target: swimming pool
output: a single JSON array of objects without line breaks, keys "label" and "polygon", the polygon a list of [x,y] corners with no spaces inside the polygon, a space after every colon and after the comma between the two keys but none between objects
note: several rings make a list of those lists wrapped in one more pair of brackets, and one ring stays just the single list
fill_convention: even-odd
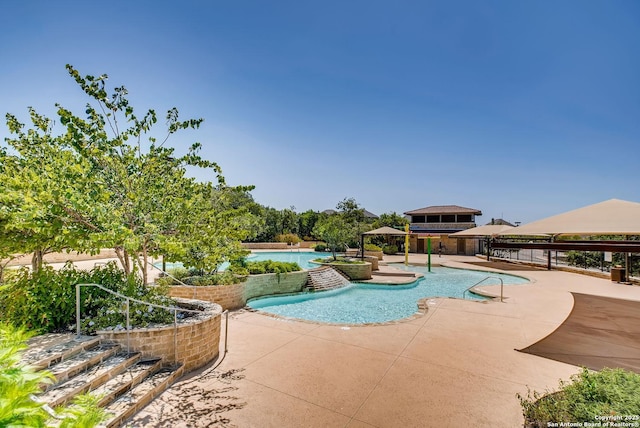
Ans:
[{"label": "swimming pool", "polygon": [[[247,305],[251,308],[281,316],[314,321],[344,324],[381,323],[409,317],[417,312],[417,300],[428,297],[452,297],[463,298],[463,294],[466,289],[488,276],[501,277],[505,284],[519,284],[528,283],[527,279],[517,276],[443,267],[433,267],[432,272],[428,272],[426,267],[416,266],[393,265],[404,270],[423,273],[425,277],[407,285],[390,285],[354,283],[342,289],[316,293],[303,293],[295,295],[265,297],[249,301]],[[467,292],[465,298],[475,300],[486,300],[486,297]],[[496,279],[487,279],[482,285],[499,284]]]},{"label": "swimming pool", "polygon": [[[317,267],[320,265],[309,262],[310,260],[325,257],[327,257],[327,253],[288,251],[282,251],[278,252],[260,252],[252,253],[246,256],[246,260],[253,261],[257,261],[270,260],[286,262],[296,262],[303,269],[312,269]],[[167,270],[177,268],[183,267],[182,263],[178,262],[168,262],[166,264]],[[219,266],[218,271],[223,271],[227,269],[229,265],[229,262],[225,262]],[[154,263],[154,267],[162,268],[162,262]]]},{"label": "swimming pool", "polygon": [[327,253],[312,252],[284,251],[279,252],[258,252],[252,253],[245,258],[249,261],[256,261],[271,260],[285,262],[296,262],[301,268],[306,270],[316,268],[320,265],[311,263],[310,260],[327,257]]}]

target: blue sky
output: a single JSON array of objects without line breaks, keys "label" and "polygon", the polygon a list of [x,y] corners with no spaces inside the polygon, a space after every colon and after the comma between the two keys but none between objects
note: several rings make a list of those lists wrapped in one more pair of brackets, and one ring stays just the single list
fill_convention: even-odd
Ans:
[{"label": "blue sky", "polygon": [[[55,1],[5,0],[0,18],[0,110],[27,119],[27,105],[53,117],[56,102],[80,112],[87,100],[63,68],[69,62],[83,74],[109,74],[111,84],[126,86],[136,110],[178,108],[182,118],[202,117],[206,120],[200,130],[176,135],[170,142],[181,151],[196,140],[204,144],[203,156],[220,164],[229,184],[253,184],[256,202],[281,209],[294,205],[297,211],[330,209],[349,196],[374,213],[407,211],[430,205],[455,204],[482,210],[481,224],[499,217],[524,223],[612,198],[640,201],[640,149],[640,3],[633,1],[374,1],[230,1]],[[8,136],[7,126],[1,126],[0,138]]]}]

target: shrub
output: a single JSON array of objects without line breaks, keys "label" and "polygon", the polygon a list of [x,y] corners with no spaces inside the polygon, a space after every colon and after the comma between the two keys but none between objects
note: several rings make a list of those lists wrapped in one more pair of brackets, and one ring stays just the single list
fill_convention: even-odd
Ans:
[{"label": "shrub", "polygon": [[602,252],[588,251],[568,251],[566,254],[567,259],[567,263],[572,266],[582,267],[586,268],[593,267],[600,267],[603,262],[602,260],[603,258]]},{"label": "shrub", "polygon": [[397,246],[393,245],[385,245],[382,250],[384,254],[391,255],[395,254],[399,251]]},{"label": "shrub", "polygon": [[294,262],[285,262],[269,260],[259,261],[239,261],[233,262],[230,268],[233,272],[238,272],[238,270],[243,269],[250,274],[281,273],[284,273],[302,270],[298,264]]},{"label": "shrub", "polygon": [[[25,326],[28,330],[43,331],[54,331],[67,330],[75,321],[75,304],[76,296],[75,285],[79,283],[92,283],[99,284],[110,290],[127,296],[157,304],[172,305],[172,301],[166,295],[166,289],[146,287],[136,275],[126,276],[122,270],[114,263],[96,267],[90,271],[78,270],[70,263],[57,271],[48,266],[35,273],[31,273],[26,269],[19,270],[11,280],[0,287],[0,314],[3,319],[15,325]],[[90,331],[123,323],[125,316],[122,309],[123,300],[95,287],[81,287],[82,315]],[[158,314],[143,314],[136,316],[132,313],[132,325],[158,321],[163,317]]]},{"label": "shrub", "polygon": [[275,238],[277,242],[285,242],[290,245],[299,243],[301,240],[298,236],[298,235],[292,233],[289,233],[285,234],[277,235],[276,238]]},{"label": "shrub", "polygon": [[374,244],[373,244],[367,243],[369,244],[365,244],[364,247],[365,251],[371,251],[378,252],[382,251],[382,248]]},{"label": "shrub", "polygon": [[13,277],[0,287],[0,310],[1,318],[15,325],[22,326],[30,330],[39,331],[54,331],[60,329],[66,329],[75,319],[75,283],[87,282],[79,272],[68,265],[56,273],[51,267],[46,267],[33,274],[26,268],[16,271]]},{"label": "shrub", "polygon": [[230,271],[225,271],[216,273],[204,275],[197,275],[183,278],[183,282],[188,285],[202,286],[217,285],[227,285],[236,284],[242,282],[243,278],[237,275]]},{"label": "shrub", "polygon": [[328,249],[327,248],[326,244],[322,243],[319,243],[314,246],[314,251],[320,252],[324,252]]},{"label": "shrub", "polygon": [[544,395],[529,390],[526,398],[517,393],[526,421],[534,427],[548,427],[550,423],[567,422],[579,423],[586,422],[594,423],[598,421],[595,417],[609,415],[640,415],[640,396],[637,392],[640,388],[640,375],[620,369],[613,369],[607,368],[595,373],[584,368],[581,372],[571,376],[571,382],[561,382],[559,391]]},{"label": "shrub", "polygon": [[[205,273],[203,269],[194,268],[177,267],[167,271],[170,276],[166,276],[156,279],[155,283],[162,286],[179,285],[185,284],[189,285],[193,285],[193,282],[199,280],[199,278],[207,277],[211,277],[215,278],[216,284],[222,283],[223,279],[219,277],[217,273]],[[212,278],[211,281],[215,281]]]},{"label": "shrub", "polygon": [[[155,324],[169,324],[174,322],[173,312],[168,310],[152,306],[147,303],[175,308],[175,302],[168,295],[166,286],[148,287],[138,283],[138,288],[127,290],[122,290],[118,293],[146,302],[146,304],[130,301],[129,308],[129,323],[132,328],[143,328]],[[94,300],[98,308],[93,312],[83,304],[82,317],[83,332],[92,333],[98,330],[124,330],[126,326],[125,300],[104,292],[103,296]],[[179,312],[178,317],[182,317]]]},{"label": "shrub", "polygon": [[168,273],[175,278],[179,280],[181,280],[186,277],[191,276],[194,274],[189,271],[191,270],[184,267],[177,267],[168,270]]}]

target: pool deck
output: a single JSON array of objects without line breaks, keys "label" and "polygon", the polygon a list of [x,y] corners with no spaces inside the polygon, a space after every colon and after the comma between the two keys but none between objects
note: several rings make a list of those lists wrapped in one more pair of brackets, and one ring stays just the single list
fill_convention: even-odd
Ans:
[{"label": "pool deck", "polygon": [[[505,302],[478,302],[444,298],[429,299],[427,314],[409,321],[379,326],[355,326],[349,327],[283,320],[241,310],[230,314],[227,355],[215,371],[205,368],[176,383],[135,417],[130,426],[160,427],[168,424],[178,427],[218,426],[255,427],[509,427],[522,426],[523,419],[516,393],[526,394],[528,387],[540,391],[556,388],[559,380],[578,372],[578,367],[515,351],[531,344],[551,333],[569,315],[573,302],[570,291],[636,300],[640,300],[640,287],[613,283],[607,280],[568,272],[536,270],[511,270],[507,273],[529,277],[533,283],[505,287]],[[475,257],[445,256],[431,260],[448,266],[487,270],[464,262],[479,261]],[[424,264],[427,256],[411,254],[410,262]],[[483,291],[499,294],[499,286],[483,286]],[[385,256],[385,262],[404,261],[402,256]]]}]

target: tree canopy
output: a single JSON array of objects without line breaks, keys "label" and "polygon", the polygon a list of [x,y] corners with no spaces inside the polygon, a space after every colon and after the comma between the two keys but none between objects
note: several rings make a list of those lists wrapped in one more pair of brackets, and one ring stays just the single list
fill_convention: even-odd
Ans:
[{"label": "tree canopy", "polygon": [[320,237],[325,242],[332,252],[334,260],[336,259],[336,252],[344,250],[350,240],[352,239],[353,231],[352,227],[347,223],[341,215],[332,215],[321,219],[317,222],[313,230],[314,235]]},{"label": "tree canopy", "polygon": [[[57,115],[63,131],[54,134],[51,120],[29,108],[31,125],[27,127],[11,114],[6,114],[7,125],[12,135],[0,149],[0,256],[5,257],[14,253],[34,253],[34,270],[41,266],[43,254],[49,251],[76,250],[83,252],[96,252],[103,248],[114,248],[127,273],[139,269],[143,274],[149,257],[162,255],[207,270],[215,270],[219,264],[244,254],[240,242],[255,233],[257,221],[246,196],[253,186],[227,186],[219,165],[200,156],[201,143],[193,143],[183,155],[166,144],[170,137],[181,130],[198,128],[203,119],[180,120],[177,108],[170,109],[165,116],[166,127],[160,139],[156,137],[157,114],[152,108],[139,117],[127,99],[128,91],[122,86],[116,87],[109,96],[106,87],[108,76],[83,76],[68,64],[67,71],[89,98],[83,118],[57,103]],[[216,182],[200,182],[187,174],[187,167],[209,169]]]}]

